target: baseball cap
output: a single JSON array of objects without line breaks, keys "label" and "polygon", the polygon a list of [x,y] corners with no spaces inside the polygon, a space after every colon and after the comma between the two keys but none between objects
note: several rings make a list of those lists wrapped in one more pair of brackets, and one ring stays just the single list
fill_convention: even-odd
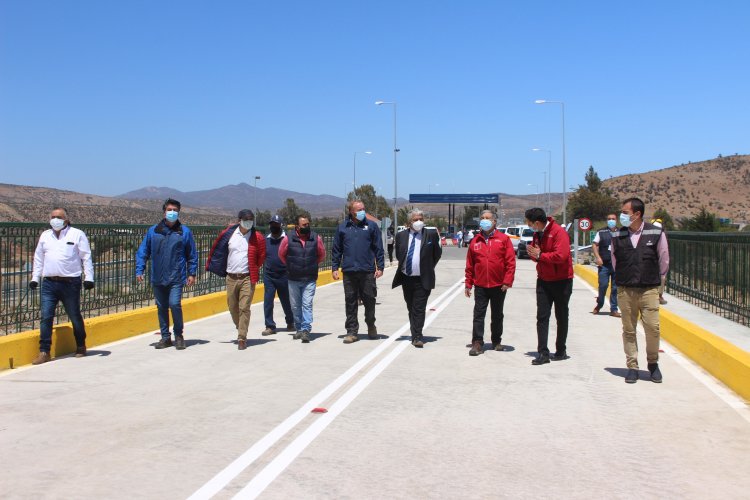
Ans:
[{"label": "baseball cap", "polygon": [[280,215],[276,214],[270,219],[270,223],[277,223],[281,225],[283,225],[283,219]]}]

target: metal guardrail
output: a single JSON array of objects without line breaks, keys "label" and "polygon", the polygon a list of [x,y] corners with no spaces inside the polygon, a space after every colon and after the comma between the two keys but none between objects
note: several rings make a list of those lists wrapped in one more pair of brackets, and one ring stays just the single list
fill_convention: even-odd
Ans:
[{"label": "metal guardrail", "polygon": [[670,269],[667,282],[667,289],[669,293],[741,324],[750,326],[750,233],[717,233],[669,232],[668,237],[670,256]]},{"label": "metal guardrail", "polygon": [[[153,294],[148,277],[149,267],[144,283],[137,283],[135,276],[135,253],[150,225],[128,225],[74,224],[86,233],[92,248],[96,286],[94,290],[82,292],[81,310],[84,318],[136,309],[153,304]],[[28,286],[32,273],[34,252],[40,235],[48,226],[42,223],[0,223],[0,335],[38,328],[40,313],[40,290],[30,291]],[[190,226],[197,246],[199,261],[196,285],[184,288],[184,297],[198,296],[225,290],[225,280],[205,271],[205,264],[211,245],[224,226]],[[326,260],[320,264],[321,269],[330,269],[332,240],[335,228],[314,229],[322,236],[327,251]],[[60,305],[56,314],[56,323],[69,321]]]}]

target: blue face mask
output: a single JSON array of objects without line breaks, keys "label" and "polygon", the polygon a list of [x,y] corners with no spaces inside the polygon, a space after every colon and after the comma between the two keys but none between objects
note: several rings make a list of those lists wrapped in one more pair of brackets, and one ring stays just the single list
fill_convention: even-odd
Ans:
[{"label": "blue face mask", "polygon": [[179,212],[174,210],[169,210],[165,212],[165,217],[168,222],[173,222],[177,221],[179,216]]},{"label": "blue face mask", "polygon": [[364,210],[361,210],[356,212],[356,217],[358,221],[362,221],[365,219],[366,213]]},{"label": "blue face mask", "polygon": [[486,232],[488,232],[493,228],[493,224],[491,220],[487,219],[482,219],[479,224],[481,229]]},{"label": "blue face mask", "polygon": [[613,220],[609,220],[608,219],[607,224],[610,229],[612,229],[616,228],[617,221]]},{"label": "blue face mask", "polygon": [[627,214],[621,213],[619,217],[621,226],[625,227],[629,227],[631,224],[631,218],[629,214]]}]

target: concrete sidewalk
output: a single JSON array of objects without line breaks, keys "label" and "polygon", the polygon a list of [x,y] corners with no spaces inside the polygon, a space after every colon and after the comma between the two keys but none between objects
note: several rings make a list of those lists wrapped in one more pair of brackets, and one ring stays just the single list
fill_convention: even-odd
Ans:
[{"label": "concrete sidewalk", "polygon": [[[215,497],[310,498],[508,498],[556,497],[581,498],[746,497],[750,482],[750,418],[745,404],[727,394],[669,346],[660,362],[665,382],[659,386],[644,379],[632,386],[624,383],[624,363],[618,318],[591,315],[592,291],[583,281],[575,279],[568,349],[571,359],[537,367],[529,364],[536,349],[534,267],[529,260],[519,260],[515,283],[506,300],[503,342],[514,350],[468,357],[473,301],[461,293],[465,249],[448,248],[440,263],[425,335],[430,339],[424,349],[412,348],[405,335],[406,312],[400,289],[390,290],[393,268],[379,282],[377,317],[382,339],[343,345],[343,291],[339,283],[317,289],[313,341],[303,345],[286,333],[263,338],[262,304],[253,306],[250,348],[239,352],[233,343],[234,329],[227,313],[194,322],[186,327],[187,351],[152,349],[159,336],[146,335],[98,348],[86,359],[69,358],[0,375],[2,473],[0,487],[4,498],[208,498],[215,491]],[[329,413],[309,413],[313,407],[325,407]]]}]

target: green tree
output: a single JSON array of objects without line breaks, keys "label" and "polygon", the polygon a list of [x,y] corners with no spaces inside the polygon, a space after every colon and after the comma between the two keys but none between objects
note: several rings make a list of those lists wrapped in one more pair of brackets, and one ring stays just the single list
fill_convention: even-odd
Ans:
[{"label": "green tree", "polygon": [[297,215],[304,215],[309,218],[310,215],[308,211],[298,206],[293,198],[287,198],[284,206],[277,212],[284,220],[287,224],[291,223],[295,223]]},{"label": "green tree", "polygon": [[663,208],[657,208],[653,215],[654,219],[662,219],[662,225],[663,229],[667,231],[671,231],[675,229],[675,225],[674,221],[667,211]]},{"label": "green tree", "polygon": [[258,210],[255,216],[255,221],[256,225],[261,226],[265,226],[269,223],[272,216],[271,212],[268,210]]},{"label": "green tree", "polygon": [[347,201],[350,201],[354,199],[360,199],[364,203],[366,211],[377,218],[382,219],[385,217],[392,217],[393,210],[389,205],[387,200],[383,196],[378,195],[374,187],[368,184],[364,184],[358,187],[352,192],[348,192]]},{"label": "green tree", "polygon": [[621,206],[620,201],[613,197],[610,190],[602,187],[602,182],[594,168],[590,166],[585,176],[586,183],[579,186],[568,200],[567,205],[568,218],[571,220],[586,217],[596,221],[599,220],[605,220],[607,215],[611,213],[618,213]]},{"label": "green tree", "polygon": [[719,231],[720,223],[717,217],[713,213],[709,212],[705,206],[702,206],[697,214],[696,214],[691,218],[684,218],[680,221],[681,229],[688,231],[703,232],[715,232]]},{"label": "green tree", "polygon": [[475,223],[474,218],[478,218],[481,212],[482,208],[479,206],[465,206],[463,214],[462,222],[461,226],[464,226],[468,225],[472,226],[476,226],[476,221]]}]

